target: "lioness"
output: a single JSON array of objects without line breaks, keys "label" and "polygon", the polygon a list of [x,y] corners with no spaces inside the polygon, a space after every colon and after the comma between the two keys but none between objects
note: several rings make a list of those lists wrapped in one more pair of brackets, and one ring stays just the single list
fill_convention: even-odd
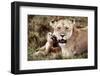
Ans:
[{"label": "lioness", "polygon": [[67,19],[63,19],[56,21],[51,21],[50,23],[50,27],[51,25],[54,30],[53,34],[56,36],[62,51],[62,57],[65,58],[72,58],[75,54],[79,54],[87,50],[87,39],[88,41],[87,36],[87,27],[82,29],[78,29],[74,26],[75,24],[75,22],[73,22]]}]

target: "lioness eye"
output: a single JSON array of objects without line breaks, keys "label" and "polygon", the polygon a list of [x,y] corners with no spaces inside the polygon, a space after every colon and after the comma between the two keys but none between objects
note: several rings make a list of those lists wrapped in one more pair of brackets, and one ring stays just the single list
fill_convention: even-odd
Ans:
[{"label": "lioness eye", "polygon": [[65,28],[68,29],[68,27]]},{"label": "lioness eye", "polygon": [[57,27],[57,29],[61,29],[61,27]]}]

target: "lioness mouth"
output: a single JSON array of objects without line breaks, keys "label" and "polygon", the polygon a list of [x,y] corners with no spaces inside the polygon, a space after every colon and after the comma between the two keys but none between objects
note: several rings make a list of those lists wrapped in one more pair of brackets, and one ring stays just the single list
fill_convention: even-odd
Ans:
[{"label": "lioness mouth", "polygon": [[60,43],[66,43],[67,41],[68,40],[61,39],[57,41]]}]

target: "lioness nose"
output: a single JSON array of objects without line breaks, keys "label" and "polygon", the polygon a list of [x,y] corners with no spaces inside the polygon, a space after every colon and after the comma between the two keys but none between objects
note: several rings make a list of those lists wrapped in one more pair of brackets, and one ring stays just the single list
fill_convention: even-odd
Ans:
[{"label": "lioness nose", "polygon": [[63,37],[66,35],[62,34],[59,36]]}]

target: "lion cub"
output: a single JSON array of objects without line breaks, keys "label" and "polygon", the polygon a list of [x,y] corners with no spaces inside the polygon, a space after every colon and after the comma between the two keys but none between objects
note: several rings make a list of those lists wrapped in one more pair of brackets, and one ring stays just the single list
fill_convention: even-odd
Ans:
[{"label": "lion cub", "polygon": [[45,45],[39,49],[40,50],[33,55],[38,56],[40,55],[45,56],[49,55],[49,58],[52,59],[58,58],[61,57],[61,48],[58,43],[56,36],[54,35],[50,32],[48,32],[47,35],[46,39],[47,37],[47,41]]}]

